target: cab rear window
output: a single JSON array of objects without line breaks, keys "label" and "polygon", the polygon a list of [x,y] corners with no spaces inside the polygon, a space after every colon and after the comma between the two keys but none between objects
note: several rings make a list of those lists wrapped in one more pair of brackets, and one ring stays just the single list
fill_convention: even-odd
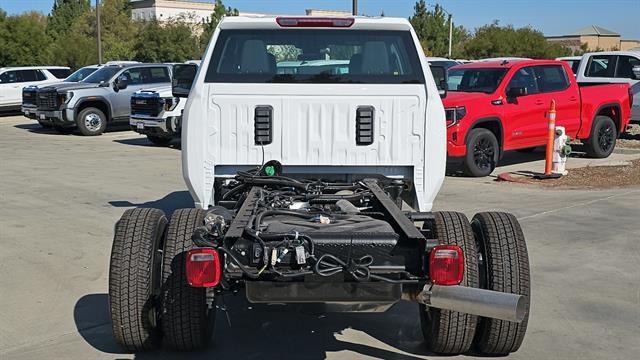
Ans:
[{"label": "cab rear window", "polygon": [[205,79],[209,83],[368,83],[386,84],[425,83],[418,55],[409,32],[403,31],[379,31],[296,29],[284,29],[282,30],[225,30],[220,33]]}]

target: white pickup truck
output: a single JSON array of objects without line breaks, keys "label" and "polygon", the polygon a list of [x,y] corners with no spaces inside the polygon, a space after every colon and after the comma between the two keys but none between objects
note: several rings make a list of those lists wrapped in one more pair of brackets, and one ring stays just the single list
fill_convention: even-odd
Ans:
[{"label": "white pickup truck", "polygon": [[[186,98],[173,97],[171,85],[163,85],[158,87],[154,87],[137,91],[131,97],[131,107],[130,124],[131,130],[147,136],[152,143],[163,146],[169,145],[173,139],[180,137],[182,114],[186,102]],[[192,83],[198,68],[200,61],[191,60],[181,64],[174,65],[172,75],[173,80],[185,81]]]},{"label": "white pickup truck", "polygon": [[640,86],[636,85],[640,82],[640,51],[610,51],[604,52],[587,53],[583,55],[577,67],[576,78],[577,82],[582,85],[589,84],[620,83],[629,83],[631,87],[633,103],[632,106],[631,123],[640,124]]},{"label": "white pickup truck", "polygon": [[[462,354],[472,349],[483,354],[502,355],[519,350],[528,322],[530,285],[528,255],[522,231],[514,215],[497,212],[476,213],[471,222],[462,213],[430,211],[444,178],[446,156],[445,115],[439,92],[414,30],[406,19],[383,17],[318,18],[314,17],[224,17],[214,33],[192,87],[174,83],[174,96],[187,96],[182,125],[183,174],[196,208],[176,210],[169,218],[159,209],[128,209],[115,226],[109,278],[109,298],[114,336],[123,347],[136,352],[161,346],[189,351],[206,346],[213,337],[217,303],[223,294],[242,293],[254,304],[306,304],[332,311],[385,311],[401,299],[418,303],[421,327],[428,350],[444,354]],[[274,344],[283,342],[274,333]]]}]

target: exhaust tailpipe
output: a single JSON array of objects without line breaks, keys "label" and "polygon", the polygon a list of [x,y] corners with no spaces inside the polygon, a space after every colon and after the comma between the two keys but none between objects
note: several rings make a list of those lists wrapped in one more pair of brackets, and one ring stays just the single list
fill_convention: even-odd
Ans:
[{"label": "exhaust tailpipe", "polygon": [[524,296],[520,295],[475,288],[460,286],[453,286],[427,285],[421,292],[416,295],[415,300],[431,307],[449,310],[486,317],[521,323],[528,311],[528,301]]}]

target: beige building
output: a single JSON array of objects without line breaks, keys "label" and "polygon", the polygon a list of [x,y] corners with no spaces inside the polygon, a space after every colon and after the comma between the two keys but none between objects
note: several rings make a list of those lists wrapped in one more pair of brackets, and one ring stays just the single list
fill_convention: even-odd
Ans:
[{"label": "beige building", "polygon": [[133,19],[142,21],[155,19],[161,22],[179,19],[183,19],[187,22],[197,24],[208,21],[215,8],[214,3],[210,2],[187,1],[179,0],[135,0],[131,2]]},{"label": "beige building", "polygon": [[311,9],[306,9],[306,15],[311,16],[316,16],[320,17],[325,16],[350,16],[352,15],[351,11],[335,10],[312,9]]},{"label": "beige building", "polygon": [[614,32],[596,25],[591,25],[570,34],[559,36],[549,36],[545,38],[551,42],[556,42],[570,48],[574,51],[579,51],[582,44],[587,44],[587,51],[604,50],[628,50],[640,46],[640,40],[621,39],[620,34]]}]

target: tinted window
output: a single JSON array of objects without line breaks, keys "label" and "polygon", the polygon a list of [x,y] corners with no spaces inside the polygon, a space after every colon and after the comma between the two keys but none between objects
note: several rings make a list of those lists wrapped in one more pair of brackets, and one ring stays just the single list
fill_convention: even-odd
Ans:
[{"label": "tinted window", "polygon": [[635,76],[632,70],[634,66],[640,66],[640,60],[634,57],[628,56],[618,56],[618,58],[615,76],[617,78],[626,78],[635,79]]},{"label": "tinted window", "polygon": [[14,83],[18,82],[17,73],[16,71],[8,71],[1,74],[0,75],[0,83]]},{"label": "tinted window", "polygon": [[144,68],[133,68],[123,72],[119,77],[119,78],[123,78],[126,80],[128,85],[136,85],[143,84],[143,74]]},{"label": "tinted window", "polygon": [[145,81],[145,83],[167,83],[171,82],[171,77],[170,79],[168,68],[166,67],[151,67],[153,68],[148,68],[149,73],[149,77],[148,81]]},{"label": "tinted window", "polygon": [[449,91],[468,92],[475,92],[494,93],[506,73],[507,69],[503,68],[463,68],[461,69],[450,69],[448,72],[448,87]]},{"label": "tinted window", "polygon": [[613,77],[613,68],[614,60],[615,56],[601,55],[592,56],[588,64],[585,76],[590,77]]},{"label": "tinted window", "polygon": [[525,88],[527,95],[540,93],[539,91],[533,67],[525,67],[516,71],[509,83],[506,89],[506,93],[513,88]]},{"label": "tinted window", "polygon": [[63,79],[67,78],[70,74],[71,73],[69,69],[59,69],[55,68],[57,69],[46,69],[50,72],[57,78],[59,79]]},{"label": "tinted window", "polygon": [[116,66],[108,66],[100,69],[96,71],[92,74],[85,78],[84,82],[93,83],[98,84],[102,82],[106,82],[111,80],[113,76],[121,70],[121,68]]},{"label": "tinted window", "polygon": [[547,66],[539,66],[535,67],[535,71],[538,81],[538,85],[540,92],[551,92],[560,91],[564,90],[568,88],[570,84],[566,74],[563,67],[558,65],[549,65]]},{"label": "tinted window", "polygon": [[76,71],[64,80],[67,82],[78,82],[82,81],[97,70],[97,68],[91,67],[85,67]]},{"label": "tinted window", "polygon": [[46,75],[40,70],[35,70],[37,80],[39,81],[43,81],[47,79]]},{"label": "tinted window", "polygon": [[222,82],[263,83],[267,82],[294,83],[425,83],[419,59],[409,32],[395,31],[353,31],[294,29],[285,30],[225,30],[220,33],[205,79],[206,82]]}]

